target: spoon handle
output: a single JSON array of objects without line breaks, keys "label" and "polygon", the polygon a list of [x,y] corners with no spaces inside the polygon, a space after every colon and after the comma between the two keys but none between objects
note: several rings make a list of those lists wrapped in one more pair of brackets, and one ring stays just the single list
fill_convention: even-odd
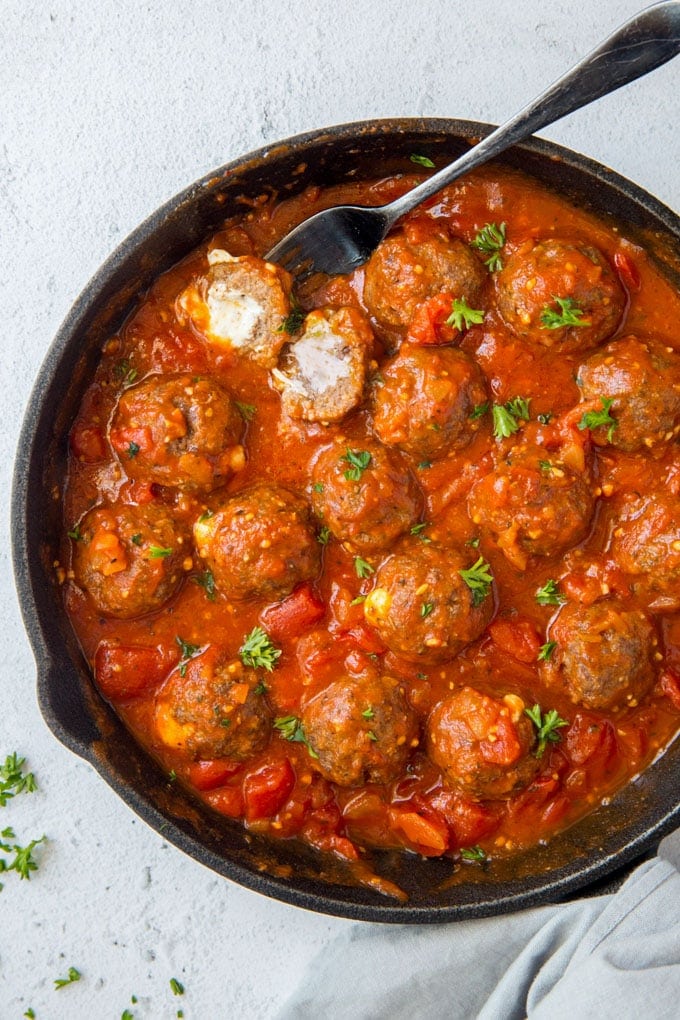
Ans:
[{"label": "spoon handle", "polygon": [[390,225],[397,219],[459,177],[531,134],[666,63],[680,52],[680,0],[667,0],[644,10],[618,29],[600,45],[518,113],[457,160],[382,209]]}]

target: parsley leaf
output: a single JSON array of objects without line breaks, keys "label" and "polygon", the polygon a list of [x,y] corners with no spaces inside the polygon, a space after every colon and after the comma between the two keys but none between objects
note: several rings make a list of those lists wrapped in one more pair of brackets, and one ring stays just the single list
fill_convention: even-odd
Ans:
[{"label": "parsley leaf", "polygon": [[324,546],[327,545],[331,536],[331,531],[327,526],[323,526],[317,536],[317,541]]},{"label": "parsley leaf", "polygon": [[132,366],[130,360],[126,358],[118,362],[114,369],[114,373],[117,379],[124,385],[130,385],[137,377],[138,373],[137,369]]},{"label": "parsley leaf", "polygon": [[553,295],[553,299],[559,307],[559,312],[548,307],[544,308],[541,314],[542,329],[558,329],[564,327],[586,327],[591,325],[591,321],[582,318],[583,312],[575,301],[570,298],[561,298]]},{"label": "parsley leaf", "polygon": [[414,163],[422,166],[428,168],[433,168],[436,166],[432,160],[425,156],[414,153],[410,155],[410,161]]},{"label": "parsley leaf", "polygon": [[471,243],[472,247],[490,256],[485,260],[485,264],[491,273],[501,270],[503,266],[500,254],[500,250],[506,242],[506,226],[505,221],[498,226],[492,222],[484,225],[476,235]]},{"label": "parsley leaf", "polygon": [[134,459],[140,451],[140,446],[132,440],[129,444],[127,453],[130,459]]},{"label": "parsley leaf", "polygon": [[543,587],[538,589],[535,594],[536,601],[540,606],[557,605],[563,604],[567,598],[558,590],[557,582],[553,579],[549,579]]},{"label": "parsley leaf", "polygon": [[179,667],[179,676],[185,677],[189,661],[201,651],[202,645],[195,645],[183,640],[180,636],[176,636],[175,641],[180,649],[181,657]]},{"label": "parsley leaf", "polygon": [[240,658],[243,664],[254,668],[263,668],[272,672],[282,652],[274,646],[265,631],[260,626],[255,626],[249,634],[244,638],[244,642],[239,651]]},{"label": "parsley leaf", "polygon": [[309,743],[304,732],[300,719],[294,715],[275,718],[273,726],[283,738],[291,742],[296,742],[303,743],[306,747],[311,757],[318,759],[318,756]]},{"label": "parsley leaf", "polygon": [[420,615],[423,619],[428,617],[432,612],[434,608],[434,604],[427,602],[422,604],[421,603]]},{"label": "parsley leaf", "polygon": [[610,409],[613,403],[613,398],[609,398],[599,397],[603,408],[598,411],[592,411],[584,413],[577,426],[579,430],[592,429],[600,427],[608,426],[607,439],[610,443],[614,431],[618,426],[618,421],[610,415]]},{"label": "parsley leaf", "polygon": [[543,715],[539,704],[535,704],[532,709],[525,709],[524,711],[536,728],[537,732],[538,744],[534,754],[535,758],[541,758],[544,752],[548,742],[555,743],[561,739],[558,729],[569,725],[567,721],[560,718],[556,710],[552,709]]},{"label": "parsley leaf", "polygon": [[540,647],[539,653],[537,657],[537,661],[549,661],[556,647],[557,643],[556,641],[548,641]]},{"label": "parsley leaf", "polygon": [[452,303],[452,312],[446,320],[446,324],[455,327],[460,333],[465,329],[469,329],[472,324],[481,324],[484,319],[484,310],[470,308],[466,303],[465,299],[454,299]]},{"label": "parsley leaf", "polygon": [[305,318],[305,312],[297,305],[293,305],[289,314],[283,320],[280,326],[278,327],[277,332],[283,332],[292,335],[300,331]]},{"label": "parsley leaf", "polygon": [[80,980],[82,976],[80,972],[74,967],[70,967],[68,971],[68,976],[65,978],[58,978],[54,980],[55,989],[60,989]]},{"label": "parsley leaf", "polygon": [[244,421],[251,422],[255,416],[256,410],[255,405],[245,403],[238,401],[234,401],[235,405]]},{"label": "parsley leaf", "polygon": [[149,548],[149,559],[155,559],[164,558],[171,555],[174,550],[170,547],[160,547],[152,544]]},{"label": "parsley leaf", "polygon": [[6,757],[4,765],[0,766],[0,807],[6,806],[8,800],[18,794],[25,792],[35,792],[37,785],[33,773],[24,773],[23,769],[26,759],[18,757],[16,751]]},{"label": "parsley leaf", "polygon": [[475,607],[480,605],[489,594],[493,580],[493,576],[490,571],[490,565],[481,555],[473,566],[465,570],[461,570],[458,572],[472,593],[472,602]]},{"label": "parsley leaf", "polygon": [[487,860],[487,856],[484,850],[478,845],[467,848],[462,848],[460,851],[460,855],[463,860],[478,863],[482,863]]},{"label": "parsley leaf", "polygon": [[374,718],[375,713],[372,706],[370,706],[361,713],[363,718],[367,720]]},{"label": "parsley leaf", "polygon": [[348,463],[350,466],[344,473],[344,477],[348,480],[359,481],[364,471],[369,467],[372,458],[369,451],[355,450],[348,448],[345,456],[341,457],[339,461]]},{"label": "parsley leaf", "polygon": [[358,556],[354,558],[354,568],[358,578],[364,579],[374,573],[374,568],[365,560],[362,557]]},{"label": "parsley leaf", "polygon": [[516,396],[502,405],[494,404],[492,408],[494,435],[497,440],[510,437],[519,430],[521,421],[528,421],[530,416],[529,405],[532,399]]},{"label": "parsley leaf", "polygon": [[174,995],[178,996],[183,995],[185,990],[183,984],[177,979],[173,977],[170,980],[170,987]]},{"label": "parsley leaf", "polygon": [[81,531],[79,524],[76,524],[73,529],[67,532],[68,537],[75,541],[82,541],[84,537]]},{"label": "parsley leaf", "polygon": [[481,404],[475,406],[469,416],[469,420],[476,420],[480,418],[488,412],[490,405],[488,401]]},{"label": "parsley leaf", "polygon": [[198,586],[203,588],[209,601],[214,601],[216,596],[216,590],[213,572],[207,567],[201,574],[193,577],[192,579]]}]

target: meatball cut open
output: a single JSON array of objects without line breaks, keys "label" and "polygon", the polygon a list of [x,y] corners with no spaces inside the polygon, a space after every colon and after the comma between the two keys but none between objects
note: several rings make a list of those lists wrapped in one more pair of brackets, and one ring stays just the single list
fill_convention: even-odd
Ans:
[{"label": "meatball cut open", "polygon": [[468,498],[468,510],[472,521],[493,538],[508,560],[520,569],[525,569],[529,555],[551,556],[577,544],[588,535],[594,503],[589,474],[577,471],[560,460],[558,453],[552,453],[542,447],[527,444],[513,448],[495,468],[472,486]]},{"label": "meatball cut open", "polygon": [[367,783],[387,783],[397,778],[405,766],[409,756],[418,743],[418,726],[415,714],[408,703],[402,686],[397,679],[387,676],[343,677],[333,682],[305,705],[300,718],[308,745],[317,757],[314,762],[325,778],[341,786],[358,786]]},{"label": "meatball cut open", "polygon": [[214,347],[245,356],[266,368],[273,368],[287,336],[284,323],[291,310],[290,294],[292,283],[290,275],[280,267],[250,255],[234,257],[222,249],[213,249],[207,256],[209,267],[207,273],[185,289],[178,299],[178,314],[188,316],[195,329]]},{"label": "meatball cut open", "polygon": [[315,512],[332,533],[351,550],[360,553],[370,553],[387,547],[417,521],[421,503],[419,490],[400,454],[388,449],[376,440],[365,437],[355,441],[339,439],[321,450],[312,467],[312,500]]},{"label": "meatball cut open", "polygon": [[279,599],[290,593],[298,583],[315,577],[320,568],[320,546],[315,536],[308,506],[304,500],[283,487],[261,483],[231,495],[224,491],[215,492],[209,501],[208,508],[194,524],[194,539],[200,556],[212,572],[217,589],[228,597],[236,600],[261,599]]},{"label": "meatball cut open", "polygon": [[409,661],[436,664],[452,659],[466,645],[481,635],[493,615],[494,601],[490,587],[485,595],[480,588],[470,588],[462,574],[472,566],[472,558],[434,542],[425,544],[417,539],[408,539],[380,565],[375,576],[375,586],[364,602],[365,618],[392,652]]},{"label": "meatball cut open", "polygon": [[183,561],[192,554],[189,535],[173,518],[167,507],[157,502],[138,506],[117,503],[89,510],[78,525],[79,538],[73,542],[73,569],[76,583],[88,593],[101,613],[118,618],[134,617],[157,610],[174,594],[183,576]]},{"label": "meatball cut open", "polygon": [[420,242],[409,242],[403,233],[393,234],[380,244],[365,267],[363,300],[370,314],[384,327],[401,330],[408,326],[419,304],[445,291],[454,298],[464,299],[470,307],[478,308],[488,273],[467,243],[440,233]]},{"label": "meatball cut open", "polygon": [[306,316],[302,331],[283,351],[277,368],[272,371],[275,385],[281,391],[284,410],[292,418],[315,422],[335,422],[341,419],[361,403],[368,362],[373,344],[373,333],[364,315],[358,309],[344,307],[336,309],[316,309]]},{"label": "meatball cut open", "polygon": [[272,715],[260,679],[254,670],[246,669],[239,660],[216,663],[214,657],[199,654],[170,676],[156,698],[154,720],[156,734],[166,747],[183,750],[195,759],[212,759],[225,757],[244,760],[265,747],[272,733]]},{"label": "meatball cut open", "polygon": [[525,713],[526,703],[517,694],[507,694],[501,698],[492,697],[470,686],[465,686],[437,704],[429,716],[426,729],[427,752],[430,758],[441,770],[447,784],[475,799],[502,799],[529,784],[541,764],[531,752],[535,741],[534,726]]},{"label": "meatball cut open", "polygon": [[425,347],[404,343],[396,356],[381,367],[382,382],[376,392],[374,403],[373,427],[380,440],[389,446],[396,446],[413,456],[434,459],[443,457],[450,451],[460,450],[469,444],[481,427],[481,415],[473,416],[473,411],[486,403],[488,396],[484,375],[475,362],[463,351],[453,348]]},{"label": "meatball cut open", "polygon": [[620,600],[611,598],[590,605],[568,604],[563,606],[549,631],[549,636],[556,644],[550,659],[541,663],[542,678],[549,684],[563,689],[573,702],[592,709],[607,709],[635,704],[650,688],[654,679],[653,654],[656,643],[654,630],[646,615],[639,610],[628,607]]},{"label": "meatball cut open", "polygon": [[629,335],[613,341],[590,356],[578,369],[577,378],[585,402],[593,402],[597,410],[601,410],[603,400],[610,400],[609,415],[615,422],[596,427],[591,430],[593,441],[599,445],[610,445],[628,452],[632,452],[674,440],[680,432],[680,356],[671,348],[658,341]]},{"label": "meatball cut open", "polygon": [[209,490],[219,478],[223,480],[245,464],[245,455],[240,440],[243,430],[243,422],[235,406],[223,388],[212,380],[184,374],[150,376],[138,385],[130,387],[121,394],[110,427],[110,440],[128,477],[184,489]]},{"label": "meatball cut open", "polygon": [[507,259],[503,268],[495,277],[497,306],[506,325],[518,336],[531,342],[561,352],[586,351],[614,334],[624,312],[626,300],[624,291],[602,252],[593,247],[552,238],[538,242],[526,241]]},{"label": "meatball cut open", "polygon": [[610,552],[622,570],[631,575],[632,587],[636,595],[644,599],[651,610],[659,612],[671,612],[680,609],[680,499],[666,490],[642,495],[633,493],[626,498],[613,529]]}]

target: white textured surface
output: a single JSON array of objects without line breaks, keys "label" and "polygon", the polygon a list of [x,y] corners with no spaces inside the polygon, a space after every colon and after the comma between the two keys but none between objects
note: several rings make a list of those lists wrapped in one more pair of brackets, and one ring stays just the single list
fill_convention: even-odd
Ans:
[{"label": "white textured surface", "polygon": [[[325,124],[392,115],[456,116],[500,122],[638,8],[638,0],[601,0],[597,3],[541,0],[347,0],[333,4],[316,0],[208,0],[136,3],[131,0],[5,0],[0,6],[0,219],[3,413],[0,423],[2,493],[8,494],[15,440],[34,374],[69,305],[110,250],[163,200],[212,167],[261,144]],[[10,875],[0,896],[0,1018],[19,1018],[30,1004],[39,1018],[118,1018],[136,994],[135,1018],[172,1018],[180,1005],[188,1018],[271,1017],[318,948],[351,922],[317,916],[262,898],[218,878],[172,848],[133,816],[91,770],[59,745],[43,724],[35,702],[33,661],[19,616],[11,575],[7,497],[2,520],[0,614],[3,624],[3,692],[0,716],[0,756],[15,748],[27,755],[40,781],[40,792],[0,809],[0,828],[11,824],[23,839],[46,832],[50,838],[40,870],[29,884]],[[677,62],[543,133],[609,164],[676,208],[680,207]],[[73,964],[83,972],[81,983],[55,993],[52,982]],[[168,983],[174,975],[187,986],[183,1000],[172,996]]]}]

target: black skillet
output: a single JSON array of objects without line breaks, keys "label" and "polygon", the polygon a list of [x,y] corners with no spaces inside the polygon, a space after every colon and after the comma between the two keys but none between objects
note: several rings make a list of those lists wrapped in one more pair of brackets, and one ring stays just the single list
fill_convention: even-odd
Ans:
[{"label": "black skillet", "polygon": [[[354,884],[338,863],[294,841],[267,841],[207,811],[174,785],[129,735],[112,709],[98,694],[65,613],[52,568],[62,526],[60,503],[54,496],[64,478],[68,433],[106,337],[116,330],[155,278],[245,207],[241,199],[263,195],[291,196],[312,183],[323,186],[411,171],[410,153],[425,153],[441,164],[457,157],[492,130],[486,124],[442,119],[363,122],[308,133],[244,156],[199,180],[155,212],[122,243],[88,284],[66,318],[46,356],[30,399],[18,445],[12,500],[13,556],[20,603],[37,663],[39,704],[47,724],[60,741],[91,764],[126,803],[163,837],[212,870],[258,892],[316,911],[371,921],[427,923],[498,914],[562,899],[582,889],[598,888],[652,848],[680,822],[680,741],[608,803],[549,843],[483,870],[476,866],[453,867],[450,861],[385,851],[373,854],[375,869],[410,894],[406,905]],[[496,162],[520,169],[601,217],[613,219],[629,237],[646,245],[665,274],[680,287],[680,218],[638,187],[588,158],[550,143],[532,140],[509,150]]]}]

